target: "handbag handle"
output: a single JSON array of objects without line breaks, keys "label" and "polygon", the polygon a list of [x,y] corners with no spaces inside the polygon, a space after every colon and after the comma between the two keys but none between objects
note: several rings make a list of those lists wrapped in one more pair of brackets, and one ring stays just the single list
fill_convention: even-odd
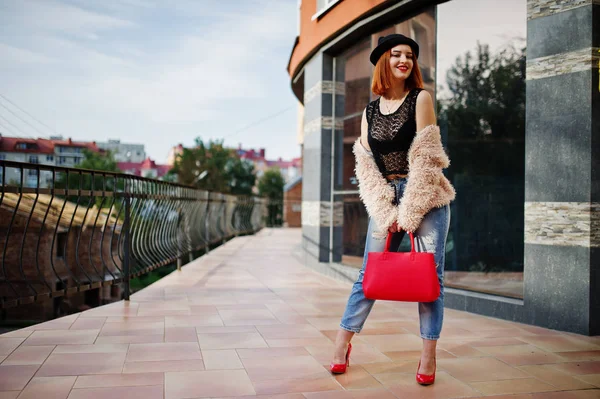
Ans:
[{"label": "handbag handle", "polygon": [[[387,240],[386,239],[385,251],[383,252],[389,252],[389,250],[391,243],[392,237],[392,233],[388,233]],[[409,236],[410,236],[411,248],[411,253],[415,253],[414,236],[412,232],[408,232]]]}]

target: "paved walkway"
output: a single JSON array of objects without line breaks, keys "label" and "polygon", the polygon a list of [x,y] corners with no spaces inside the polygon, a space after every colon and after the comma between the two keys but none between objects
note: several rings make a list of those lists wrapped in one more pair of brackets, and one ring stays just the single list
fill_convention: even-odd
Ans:
[{"label": "paved walkway", "polygon": [[87,399],[157,399],[242,397],[312,399],[458,398],[516,394],[513,399],[552,398],[600,398],[600,339],[561,333],[447,309],[442,337],[439,343],[437,383],[429,387],[420,387],[414,381],[420,346],[416,305],[379,302],[375,307],[363,333],[355,338],[351,367],[347,374],[334,377],[326,370],[332,351],[332,342],[350,287],[305,268],[290,254],[300,241],[300,230],[263,230],[256,236],[236,239],[133,296],[130,303],[116,303],[0,336],[0,398]]}]

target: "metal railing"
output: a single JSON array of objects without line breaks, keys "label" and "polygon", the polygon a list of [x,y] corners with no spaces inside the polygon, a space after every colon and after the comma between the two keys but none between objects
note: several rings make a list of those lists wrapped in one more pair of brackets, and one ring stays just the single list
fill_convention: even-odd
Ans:
[{"label": "metal railing", "polygon": [[0,309],[41,301],[122,283],[124,300],[130,298],[129,280],[166,265],[181,264],[234,236],[254,233],[264,226],[267,207],[266,200],[256,197],[241,197],[209,192],[177,184],[117,173],[4,161],[0,161],[1,182],[0,207],[0,242],[2,252],[0,274]]}]

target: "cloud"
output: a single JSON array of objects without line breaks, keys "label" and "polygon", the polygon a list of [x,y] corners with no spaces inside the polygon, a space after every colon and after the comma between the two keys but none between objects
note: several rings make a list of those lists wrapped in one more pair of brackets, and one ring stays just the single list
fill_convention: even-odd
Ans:
[{"label": "cloud", "polygon": [[[192,132],[215,131],[215,126],[227,125],[232,130],[272,112],[263,105],[275,96],[278,108],[294,101],[286,81],[285,66],[295,32],[296,1],[262,1],[254,0],[209,2],[205,1],[179,0],[170,5],[165,1],[118,0],[91,2],[82,0],[46,1],[13,2],[14,7],[0,6],[0,23],[8,27],[0,33],[0,57],[9,61],[0,65],[0,91],[16,100],[37,116],[45,114],[56,120],[43,120],[52,125],[67,127],[88,134],[101,134],[121,137],[123,141],[153,137],[151,145],[164,148],[176,144],[173,137],[155,138],[176,125]],[[15,73],[20,62],[32,67],[27,80]],[[131,126],[150,130],[145,133],[131,133]],[[63,134],[78,137],[78,131]]]}]

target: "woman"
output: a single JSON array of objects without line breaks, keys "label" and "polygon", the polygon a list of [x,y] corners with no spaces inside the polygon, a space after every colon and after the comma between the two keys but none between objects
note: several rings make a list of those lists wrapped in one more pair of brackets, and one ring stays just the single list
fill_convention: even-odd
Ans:
[{"label": "woman", "polygon": [[368,252],[383,252],[387,234],[393,234],[390,251],[398,251],[404,232],[414,232],[417,251],[434,253],[441,290],[439,298],[432,303],[419,303],[420,329],[423,346],[416,377],[418,384],[427,385],[434,383],[436,344],[441,331],[443,318],[443,278],[445,247],[450,217],[449,203],[455,198],[454,188],[441,172],[450,164],[442,146],[431,97],[423,88],[422,79],[417,62],[420,47],[414,40],[399,34],[392,34],[379,39],[378,45],[371,53],[370,60],[375,66],[371,90],[380,97],[368,105],[363,113],[361,136],[355,143],[356,171],[360,195],[370,217],[363,266],[354,285],[337,335],[334,355],[331,367],[333,374],[346,372],[352,347],[350,341],[354,334],[361,331],[374,302],[363,295],[362,280]]}]

